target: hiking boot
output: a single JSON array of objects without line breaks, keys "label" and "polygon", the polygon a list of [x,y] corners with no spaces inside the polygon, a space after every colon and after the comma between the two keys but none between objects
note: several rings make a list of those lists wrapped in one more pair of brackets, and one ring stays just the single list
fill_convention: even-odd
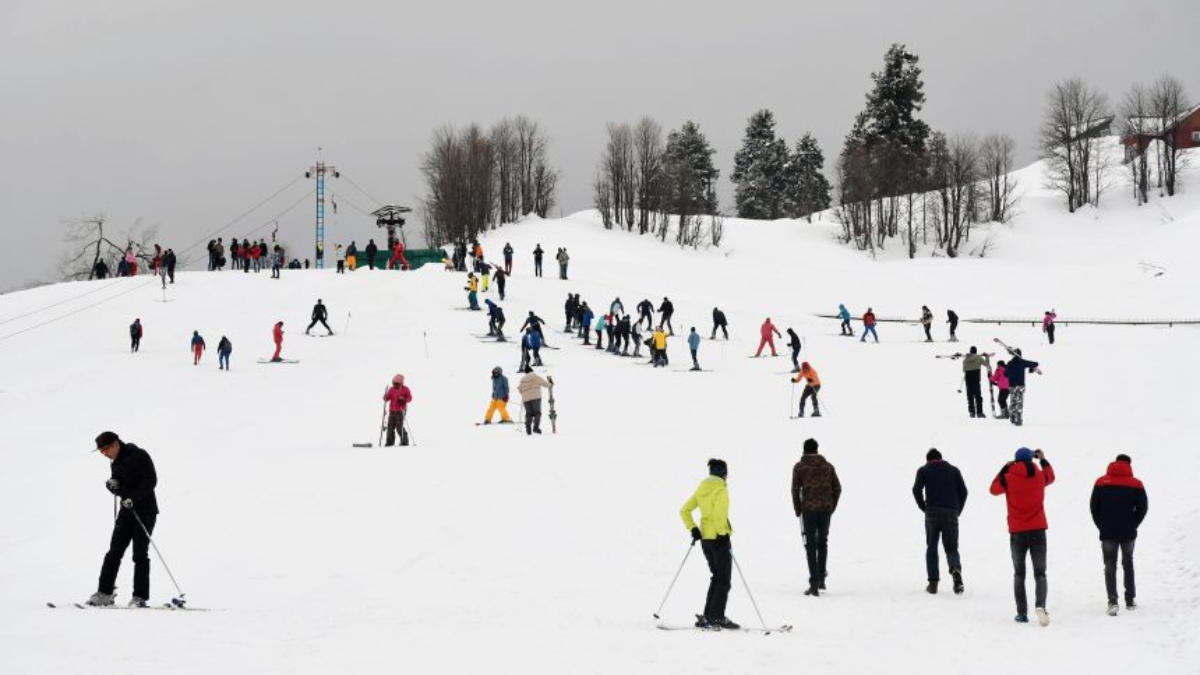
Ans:
[{"label": "hiking boot", "polygon": [[1118,612],[1118,604],[1114,601],[1110,601],[1107,606],[1107,612],[1106,612],[1108,616],[1117,616]]},{"label": "hiking boot", "polygon": [[149,606],[146,599],[137,596],[133,596],[128,604],[129,607],[144,608],[150,607]]},{"label": "hiking boot", "polygon": [[817,585],[811,585],[803,594],[807,596],[819,597],[819,591]]},{"label": "hiking boot", "polygon": [[938,580],[930,580],[926,588],[926,592],[930,594],[936,594],[938,590]]},{"label": "hiking boot", "polygon": [[953,568],[950,570],[953,580],[953,590],[955,594],[959,594],[963,593],[964,589],[960,568]]},{"label": "hiking boot", "polygon": [[695,615],[696,617],[695,627],[704,630],[720,630],[720,625],[710,620],[702,615]]},{"label": "hiking boot", "polygon": [[86,605],[99,607],[110,606],[114,604],[115,595],[110,593],[96,592],[86,601]]},{"label": "hiking boot", "polygon": [[1017,614],[1014,619],[1015,622],[1020,623],[1028,623],[1029,621],[1027,615],[1023,614]]},{"label": "hiking boot", "polygon": [[814,411],[812,415],[812,417],[821,417],[821,413],[818,411]]},{"label": "hiking boot", "polygon": [[1035,613],[1037,616],[1038,622],[1040,626],[1044,627],[1048,626],[1050,622],[1050,618],[1048,614],[1044,608],[1039,607],[1035,609]]},{"label": "hiking boot", "polygon": [[734,622],[726,617],[722,617],[716,624],[720,626],[720,628],[725,629],[735,630],[740,629],[740,625]]},{"label": "hiking boot", "polygon": [[1131,598],[1126,600],[1126,609],[1131,611],[1136,609],[1137,605],[1134,599]]}]

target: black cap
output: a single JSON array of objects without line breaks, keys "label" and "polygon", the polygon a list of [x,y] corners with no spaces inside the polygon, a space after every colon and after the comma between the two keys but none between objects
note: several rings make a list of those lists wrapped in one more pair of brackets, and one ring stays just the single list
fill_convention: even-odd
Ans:
[{"label": "black cap", "polygon": [[1116,455],[1116,461],[1126,462],[1127,463],[1131,463],[1131,459],[1130,456],[1124,453]]},{"label": "black cap", "polygon": [[114,442],[119,442],[120,440],[117,434],[111,431],[104,431],[97,436],[95,440],[96,446],[97,449],[108,446]]},{"label": "black cap", "polygon": [[724,478],[728,473],[726,461],[714,458],[709,460],[708,461],[708,465],[710,474],[716,476]]},{"label": "black cap", "polygon": [[814,438],[809,438],[804,441],[803,446],[803,454],[816,454],[818,451],[818,443]]},{"label": "black cap", "polygon": [[928,461],[941,460],[942,456],[941,452],[935,448],[931,448],[926,454],[926,458]]}]

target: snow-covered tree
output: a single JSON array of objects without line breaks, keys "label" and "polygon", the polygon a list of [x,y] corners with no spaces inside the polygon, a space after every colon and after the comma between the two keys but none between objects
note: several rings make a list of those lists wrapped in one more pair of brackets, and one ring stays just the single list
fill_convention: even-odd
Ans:
[{"label": "snow-covered tree", "polygon": [[806,217],[811,221],[811,214],[829,207],[830,201],[830,184],[822,173],[824,161],[823,154],[815,138],[807,132],[797,143],[788,160],[785,170],[785,214],[792,218]]},{"label": "snow-covered tree", "polygon": [[748,122],[742,146],[736,154],[731,180],[735,183],[735,199],[738,217],[770,220],[784,215],[786,177],[785,171],[788,160],[786,142],[776,137],[774,114],[769,110],[763,109],[753,114]]}]

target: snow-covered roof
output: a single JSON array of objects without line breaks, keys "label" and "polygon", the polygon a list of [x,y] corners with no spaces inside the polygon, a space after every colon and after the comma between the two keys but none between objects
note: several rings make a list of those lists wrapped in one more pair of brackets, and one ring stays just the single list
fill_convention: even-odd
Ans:
[{"label": "snow-covered roof", "polygon": [[[1164,132],[1161,123],[1161,118],[1148,116],[1146,117],[1129,117],[1126,121],[1126,128],[1129,130],[1136,130],[1138,133],[1148,135],[1159,135]],[[1200,104],[1197,104],[1176,116],[1176,117],[1166,128],[1168,131],[1173,129],[1183,121],[1198,111],[1200,111]]]}]

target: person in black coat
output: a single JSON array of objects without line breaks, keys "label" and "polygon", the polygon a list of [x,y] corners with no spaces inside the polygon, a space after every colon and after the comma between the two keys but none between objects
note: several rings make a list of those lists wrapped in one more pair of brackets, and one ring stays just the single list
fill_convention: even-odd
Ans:
[{"label": "person in black coat", "polygon": [[365,249],[369,269],[374,270],[375,268],[375,260],[378,250],[377,246],[372,239],[370,239]]},{"label": "person in black coat", "polygon": [[638,324],[639,327],[643,320],[645,321],[647,330],[653,329],[653,317],[654,305],[647,299],[643,299],[636,307],[639,313]]},{"label": "person in black coat", "polygon": [[951,309],[947,309],[947,322],[949,325],[949,330],[950,336],[949,341],[953,342],[957,342],[956,331],[959,321],[959,316]]},{"label": "person in black coat", "polygon": [[328,335],[333,335],[333,331],[326,322],[327,318],[327,310],[320,298],[314,306],[311,315],[312,320],[306,329],[305,334],[310,334],[309,332],[319,321],[328,332]]},{"label": "person in black coat", "polygon": [[715,306],[712,313],[713,325],[712,333],[710,339],[716,339],[717,329],[721,330],[726,340],[730,339],[729,338],[727,330],[727,321],[724,313]]},{"label": "person in black coat", "polygon": [[1134,609],[1136,592],[1134,575],[1133,552],[1138,528],[1148,512],[1148,500],[1143,483],[1133,476],[1130,456],[1120,453],[1114,462],[1109,464],[1106,474],[1096,481],[1090,498],[1090,511],[1101,541],[1109,615],[1117,615],[1116,560],[1120,550],[1124,579],[1126,609]]},{"label": "person in black coat", "polygon": [[927,462],[917,472],[912,491],[919,509],[925,513],[927,582],[927,592],[936,594],[939,578],[938,540],[940,536],[956,593],[963,593],[960,558],[958,548],[958,519],[965,505],[968,492],[959,469],[942,459],[940,451],[933,447],[926,455]]},{"label": "person in black coat", "polygon": [[177,262],[177,257],[172,248],[168,248],[164,255],[163,260],[170,283],[174,284],[174,279]]},{"label": "person in black coat", "polygon": [[133,547],[134,577],[131,606],[144,606],[149,596],[149,563],[148,550],[158,511],[155,490],[157,479],[153,462],[147,452],[133,444],[122,442],[115,432],[105,431],[96,437],[96,449],[111,461],[111,476],[106,482],[106,487],[119,501],[119,511],[114,523],[109,549],[104,558],[96,593],[87,601],[89,605],[102,606],[113,604],[116,578],[123,555],[132,541]]},{"label": "person in black coat", "polygon": [[669,335],[674,335],[671,319],[674,311],[673,305],[668,297],[664,297],[663,301],[658,309],[660,316],[659,328],[667,327]]}]

